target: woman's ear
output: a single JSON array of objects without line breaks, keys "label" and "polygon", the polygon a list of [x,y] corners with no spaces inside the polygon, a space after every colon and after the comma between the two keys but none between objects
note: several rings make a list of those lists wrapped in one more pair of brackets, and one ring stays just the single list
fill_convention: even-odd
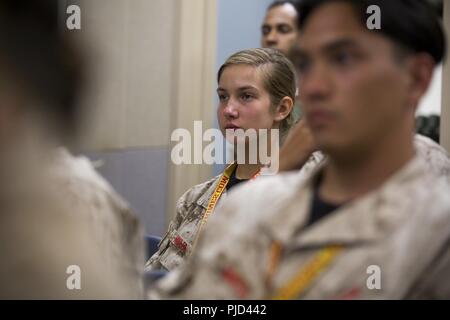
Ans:
[{"label": "woman's ear", "polygon": [[275,111],[275,120],[279,122],[288,117],[291,112],[293,108],[294,103],[292,99],[290,97],[286,96],[280,101],[280,102]]}]

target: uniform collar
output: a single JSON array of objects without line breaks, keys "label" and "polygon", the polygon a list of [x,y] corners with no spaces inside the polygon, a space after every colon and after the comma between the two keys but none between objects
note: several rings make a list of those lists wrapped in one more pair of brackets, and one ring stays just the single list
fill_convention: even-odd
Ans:
[{"label": "uniform collar", "polygon": [[[221,178],[222,174],[220,174],[213,179],[215,180],[212,180],[210,185],[206,190],[199,198],[196,203],[205,209],[207,208],[209,201],[217,186]],[[225,190],[224,193],[226,192]]]},{"label": "uniform collar", "polygon": [[[235,163],[231,163],[231,164],[227,166],[223,173],[217,176],[213,179],[211,184],[203,194],[197,201],[197,205],[201,206],[205,209],[208,207],[209,201],[211,198],[222,177],[226,174],[229,178],[235,169],[237,164]],[[226,192],[226,189],[225,189],[222,194],[223,196]]]},{"label": "uniform collar", "polygon": [[347,244],[362,242],[370,242],[378,239],[389,233],[395,225],[404,221],[410,213],[407,207],[410,203],[410,190],[419,183],[424,171],[424,163],[417,155],[392,176],[380,187],[336,210],[309,227],[299,232],[305,224],[309,217],[314,179],[323,168],[325,162],[315,170],[311,176],[294,187],[290,197],[285,199],[284,209],[279,210],[280,213],[272,216],[268,224],[272,236],[283,244],[297,248],[302,247],[313,246],[336,243]]}]

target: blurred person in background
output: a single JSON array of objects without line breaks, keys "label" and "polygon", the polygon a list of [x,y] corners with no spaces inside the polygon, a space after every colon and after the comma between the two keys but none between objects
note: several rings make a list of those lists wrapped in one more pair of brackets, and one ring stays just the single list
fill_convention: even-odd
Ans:
[{"label": "blurred person in background", "polygon": [[[60,299],[83,298],[141,298],[144,257],[143,235],[139,222],[128,206],[103,178],[99,176],[86,158],[72,156],[64,146],[72,145],[75,140],[81,112],[78,102],[82,84],[87,78],[85,74],[86,59],[79,47],[58,24],[58,1],[51,0],[25,1],[1,0],[0,5],[0,236],[0,298],[41,298]],[[70,286],[73,265],[78,266],[80,271],[81,289],[74,288]]]},{"label": "blurred person in background", "polygon": [[298,32],[297,22],[298,18],[297,12],[293,1],[275,1],[268,6],[261,28],[261,47],[266,48],[273,48],[280,51],[287,56],[297,42]]},{"label": "blurred person in background", "polygon": [[[273,2],[268,6],[264,20],[261,27],[261,47],[267,47],[277,49],[290,59],[298,40],[299,35],[298,26],[298,13],[296,7],[300,0],[294,1],[277,0]],[[311,152],[315,150],[315,146],[309,129],[305,121],[301,119],[301,108],[298,97],[293,109],[293,121],[297,123],[293,129],[296,133],[296,137],[295,146],[301,147],[297,150],[303,155],[301,166],[307,161]],[[290,146],[287,146],[281,150],[280,160],[285,153],[287,157],[284,162],[280,162],[280,170],[288,169],[293,164],[291,158]],[[298,167],[300,161],[294,159],[295,163]],[[297,96],[299,93],[297,90]]]}]

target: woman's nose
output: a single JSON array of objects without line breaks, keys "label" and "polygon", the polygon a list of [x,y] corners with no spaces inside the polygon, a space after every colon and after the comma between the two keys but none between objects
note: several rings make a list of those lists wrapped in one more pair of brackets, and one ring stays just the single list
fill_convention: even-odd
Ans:
[{"label": "woman's nose", "polygon": [[227,103],[225,107],[223,112],[224,112],[225,117],[230,119],[234,119],[238,117],[238,109],[236,105],[230,99]]}]

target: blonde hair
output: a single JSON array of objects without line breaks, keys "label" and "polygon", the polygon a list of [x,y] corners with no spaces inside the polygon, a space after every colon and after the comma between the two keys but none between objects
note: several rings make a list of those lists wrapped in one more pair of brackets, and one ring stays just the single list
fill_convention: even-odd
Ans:
[{"label": "blonde hair", "polygon": [[[261,71],[264,88],[269,94],[271,102],[271,108],[275,109],[284,97],[290,97],[295,105],[297,86],[295,68],[288,58],[276,49],[268,48],[257,48],[240,51],[230,56],[219,69],[217,77],[218,83],[223,72],[227,67],[237,65],[247,65],[256,67]],[[280,136],[282,141],[285,136],[294,123],[294,116],[292,110],[288,116],[281,121],[280,126]]]}]

